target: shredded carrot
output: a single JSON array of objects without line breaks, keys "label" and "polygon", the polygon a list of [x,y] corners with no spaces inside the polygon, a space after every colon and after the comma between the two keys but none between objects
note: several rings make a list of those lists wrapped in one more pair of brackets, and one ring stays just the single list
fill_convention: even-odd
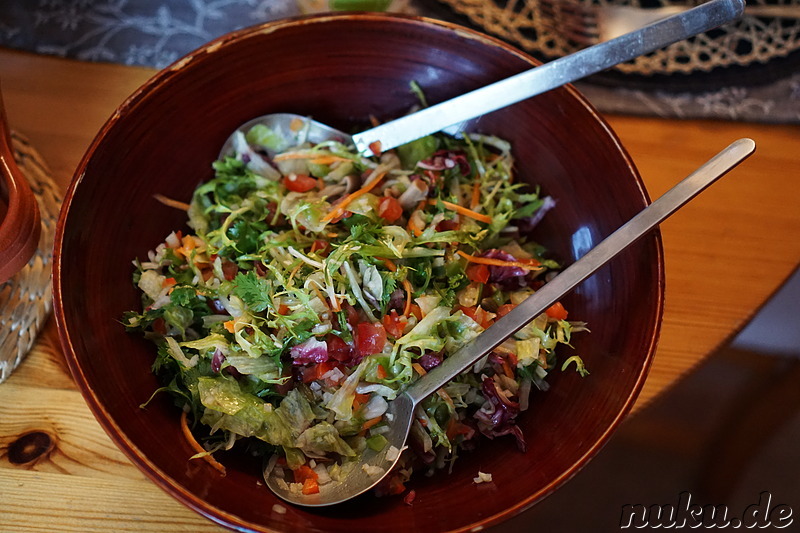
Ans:
[{"label": "shredded carrot", "polygon": [[327,155],[321,156],[310,160],[310,163],[320,165],[329,165],[336,162],[340,162],[351,161],[347,158],[333,155]]},{"label": "shredded carrot", "polygon": [[189,204],[172,199],[167,197],[160,194],[153,194],[154,198],[158,201],[164,205],[185,211],[189,210],[190,206]]},{"label": "shredded carrot", "polygon": [[420,376],[424,376],[427,373],[423,367],[418,363],[414,362],[413,364],[412,362],[412,367]]},{"label": "shredded carrot", "polygon": [[350,194],[347,196],[328,213],[321,219],[323,222],[327,222],[343,214],[347,205],[357,198],[369,192],[379,184],[387,173],[384,171],[378,174],[375,178],[366,185]]},{"label": "shredded carrot", "polygon": [[474,210],[480,203],[480,182],[477,178],[473,184],[470,208]]},{"label": "shredded carrot", "polygon": [[291,285],[291,283],[294,277],[304,263],[302,261],[296,265],[290,273],[290,275],[287,281],[287,286]]},{"label": "shredded carrot", "polygon": [[289,153],[278,154],[272,160],[276,162],[298,159],[309,159],[311,163],[316,164],[324,165],[339,161],[350,161],[350,159],[344,157],[332,155],[321,155],[316,153],[302,152],[287,152]]},{"label": "shredded carrot", "polygon": [[362,426],[362,430],[366,430],[380,422],[382,419],[382,415],[371,419],[364,422]]},{"label": "shredded carrot", "polygon": [[517,261],[507,261],[498,259],[483,257],[479,257],[467,254],[460,250],[456,252],[470,262],[494,266],[511,267],[517,267],[529,270],[536,270],[542,267],[538,264],[528,263]]},{"label": "shredded carrot", "polygon": [[415,210],[409,218],[408,223],[408,228],[411,233],[415,236],[420,236],[423,232],[424,229],[417,223],[417,217],[415,216],[420,210]]},{"label": "shredded carrot", "polygon": [[425,228],[417,224],[417,217],[414,216],[419,212],[421,217],[421,212],[424,208],[427,203],[427,200],[421,200],[413,211],[408,221],[408,228],[411,233],[415,236],[419,236]]},{"label": "shredded carrot", "polygon": [[510,366],[508,361],[504,358],[501,359],[501,364],[503,371],[508,377],[513,378],[515,377],[514,373]]},{"label": "shredded carrot", "polygon": [[403,279],[402,283],[406,293],[406,300],[403,312],[403,316],[409,316],[411,311],[412,299],[412,293],[413,289],[411,284],[408,279]]},{"label": "shredded carrot", "polygon": [[224,321],[223,325],[226,330],[232,334],[236,333],[235,332],[234,322],[233,320],[229,320],[225,322]]},{"label": "shredded carrot", "polygon": [[310,284],[317,297],[318,297],[323,304],[327,306],[327,300],[325,296],[315,284]]},{"label": "shredded carrot", "polygon": [[398,271],[396,266],[391,260],[384,258],[376,258],[382,261],[384,261],[383,262],[389,271],[394,272]]},{"label": "shredded carrot", "polygon": [[429,199],[428,203],[432,205],[436,204],[440,202],[447,208],[467,217],[489,224],[492,220],[492,218],[486,215],[472,211],[472,210],[454,203],[442,200],[434,199]]},{"label": "shredded carrot", "polygon": [[226,474],[226,468],[220,463],[199,444],[192,434],[187,421],[187,413],[184,411],[181,416],[181,428],[185,438],[192,448],[204,459],[213,467],[224,475]]}]

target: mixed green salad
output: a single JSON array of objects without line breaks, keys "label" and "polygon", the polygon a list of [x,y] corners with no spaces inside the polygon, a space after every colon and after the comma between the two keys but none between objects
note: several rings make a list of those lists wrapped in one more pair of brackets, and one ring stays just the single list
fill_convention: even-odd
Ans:
[{"label": "mixed green salad", "polygon": [[[235,135],[232,154],[213,163],[215,177],[197,188],[187,209],[189,230],[171,232],[145,259],[135,261],[134,282],[142,292],[142,310],[125,314],[126,328],[141,332],[158,346],[153,368],[184,412],[185,431],[202,456],[218,466],[211,454],[237,445],[250,447],[292,473],[287,485],[294,491],[312,495],[345,476],[363,450],[386,447],[387,406],[400,390],[433,368],[540,287],[558,266],[528,234],[555,202],[516,182],[510,144],[493,136],[466,134],[460,139],[437,133],[372,158],[361,157],[352,147],[337,141],[303,142],[304,120],[291,125],[300,139],[296,146],[280,147],[281,137],[262,124]],[[378,487],[380,493],[402,493],[412,471],[446,468],[481,436],[513,438],[522,451],[526,441],[516,419],[528,407],[531,390],[547,390],[546,376],[557,366],[556,347],[586,326],[570,320],[562,304],[554,305],[491,353],[426,400],[418,409],[407,447],[394,471]],[[575,363],[579,373],[587,373],[575,354],[560,365]]]}]

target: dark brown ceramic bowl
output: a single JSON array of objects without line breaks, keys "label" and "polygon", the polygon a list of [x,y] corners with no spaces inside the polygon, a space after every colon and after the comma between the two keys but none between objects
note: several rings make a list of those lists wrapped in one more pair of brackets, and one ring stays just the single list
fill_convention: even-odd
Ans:
[{"label": "dark brown ceramic bowl", "polygon": [[[554,372],[550,392],[538,394],[521,420],[529,450],[520,454],[512,437],[487,441],[474,452],[463,454],[452,472],[412,481],[417,497],[410,506],[398,498],[363,497],[339,506],[318,510],[290,507],[283,515],[272,506],[280,502],[260,483],[259,464],[237,456],[222,457],[229,470],[224,478],[203,461],[187,461],[193,452],[180,434],[179,413],[166,397],[159,397],[145,409],[139,407],[159,385],[149,370],[155,354],[151,344],[125,332],[118,321],[124,311],[138,307],[139,297],[131,282],[132,258],[142,257],[172,230],[182,228],[184,214],[153,199],[155,193],[187,202],[197,183],[211,177],[211,164],[226,137],[240,124],[263,113],[286,111],[304,114],[345,130],[364,126],[372,114],[383,121],[403,114],[416,102],[407,85],[416,79],[435,103],[535,66],[533,59],[498,41],[459,27],[427,20],[364,14],[282,21],[235,33],[215,41],[155,76],[121,106],[99,133],[78,168],[61,212],[55,250],[55,310],[67,362],[92,411],[120,448],[158,485],[189,507],[226,526],[259,531],[424,532],[462,530],[495,524],[531,506],[575,474],[601,447],[631,407],[641,387],[654,352],[662,312],[664,276],[660,238],[655,233],[621,255],[564,299],[572,318],[588,321],[592,334],[576,336],[574,345],[592,373],[582,380],[575,372]],[[567,86],[481,118],[475,128],[507,138],[514,144],[519,178],[539,184],[559,202],[535,234],[562,262],[571,263],[648,203],[648,196],[631,160],[612,131],[577,91]],[[492,483],[473,484],[478,471],[492,473]]]}]

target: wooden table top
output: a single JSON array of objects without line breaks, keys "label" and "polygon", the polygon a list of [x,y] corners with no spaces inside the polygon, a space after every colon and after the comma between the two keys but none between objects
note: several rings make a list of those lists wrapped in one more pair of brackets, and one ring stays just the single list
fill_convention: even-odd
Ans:
[{"label": "wooden table top", "polygon": [[[734,336],[800,263],[800,126],[755,124],[704,120],[672,120],[642,117],[612,116],[606,117],[634,159],[654,199],[732,141],[743,136],[753,138],[758,146],[756,154],[662,225],[666,268],[666,302],[660,343],[650,373],[635,410],[652,400]],[[221,531],[220,527],[177,503],[151,482],[115,447],[93,417],[67,371],[53,319],[49,321],[29,356],[6,383],[0,384],[0,531]],[[54,178],[65,190],[83,153],[100,127],[124,99],[155,72],[150,69],[69,61],[0,49],[0,81],[11,127],[27,136],[50,166]],[[53,438],[54,448],[30,463],[16,464],[8,453],[20,436],[38,430]]]}]

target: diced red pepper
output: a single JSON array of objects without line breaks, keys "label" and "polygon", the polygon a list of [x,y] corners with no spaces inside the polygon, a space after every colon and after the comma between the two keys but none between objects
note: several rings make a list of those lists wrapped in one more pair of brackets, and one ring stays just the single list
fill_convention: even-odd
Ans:
[{"label": "diced red pepper", "polygon": [[490,275],[490,270],[488,266],[483,264],[474,263],[470,263],[466,270],[466,275],[469,280],[473,282],[482,283],[487,283],[489,279]]},{"label": "diced red pepper", "polygon": [[231,281],[235,278],[237,274],[239,269],[237,264],[232,261],[224,260],[222,262],[222,271],[224,276],[227,281]]},{"label": "diced red pepper", "polygon": [[165,320],[161,317],[154,319],[152,327],[155,332],[165,336],[167,332],[166,324]]},{"label": "diced red pepper", "polygon": [[398,314],[396,310],[392,309],[388,314],[383,317],[382,322],[387,333],[395,339],[400,338],[403,334],[408,321],[406,317]]},{"label": "diced red pepper", "polygon": [[560,302],[556,302],[548,308],[545,312],[548,317],[558,320],[566,320],[568,313],[564,306]]},{"label": "diced red pepper", "polygon": [[452,220],[441,220],[436,226],[436,231],[442,232],[445,231],[457,230],[459,227],[459,222]]},{"label": "diced red pepper", "polygon": [[318,183],[317,179],[306,175],[292,173],[285,177],[283,181],[284,186],[291,191],[298,192],[307,192],[316,187]]},{"label": "diced red pepper", "polygon": [[331,360],[320,363],[316,363],[302,369],[302,381],[305,383],[309,383],[313,381],[321,379],[325,375],[337,366],[337,361]]},{"label": "diced red pepper", "polygon": [[496,314],[485,311],[481,306],[477,306],[473,307],[458,307],[463,313],[471,318],[485,329],[492,325]]},{"label": "diced red pepper", "polygon": [[293,471],[295,483],[303,483],[307,478],[316,479],[319,477],[318,476],[309,465],[304,464],[299,467]]},{"label": "diced red pepper", "polygon": [[315,252],[322,257],[326,257],[330,251],[330,242],[318,239],[312,243],[312,245],[310,250],[313,254]]},{"label": "diced red pepper", "polygon": [[500,306],[498,310],[497,311],[497,316],[500,317],[504,316],[513,309],[517,305],[513,304],[505,304],[501,306]]},{"label": "diced red pepper", "polygon": [[378,215],[385,220],[390,223],[397,221],[403,215],[403,210],[401,205],[398,200],[390,196],[384,196],[379,200],[378,209]]}]

